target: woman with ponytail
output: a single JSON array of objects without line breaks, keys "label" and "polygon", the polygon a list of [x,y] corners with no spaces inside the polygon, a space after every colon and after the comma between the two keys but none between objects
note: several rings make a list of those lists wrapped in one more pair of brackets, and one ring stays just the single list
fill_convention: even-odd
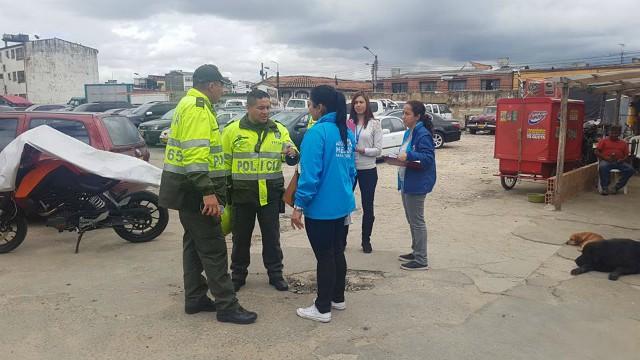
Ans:
[{"label": "woman with ponytail", "polygon": [[400,255],[398,259],[404,263],[400,267],[405,270],[428,270],[427,253],[427,230],[424,218],[424,204],[426,196],[433,189],[436,179],[436,167],[432,132],[433,126],[430,118],[426,113],[426,109],[423,103],[412,99],[403,106],[403,120],[408,129],[405,134],[398,159],[404,161],[416,161],[420,162],[420,167],[400,167],[398,175],[398,188],[401,194],[406,217],[410,227],[412,242],[412,252],[405,255]]},{"label": "woman with ponytail", "polygon": [[[343,310],[346,308],[344,296],[347,266],[344,253],[348,228],[346,223],[355,206],[353,190],[356,173],[354,156],[355,140],[353,133],[347,127],[346,101],[344,95],[330,86],[323,85],[314,88],[311,92],[309,108],[310,115],[316,122],[306,133],[302,142],[298,184],[295,196],[295,205],[291,220],[293,228],[305,229],[317,261],[317,297],[310,307],[296,309],[299,317],[327,323],[331,320],[331,309]],[[301,217],[304,213],[304,223]]]}]

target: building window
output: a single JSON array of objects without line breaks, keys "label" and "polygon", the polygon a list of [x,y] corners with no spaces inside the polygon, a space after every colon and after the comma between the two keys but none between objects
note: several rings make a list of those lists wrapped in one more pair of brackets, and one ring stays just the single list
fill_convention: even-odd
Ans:
[{"label": "building window", "polygon": [[0,74],[0,80],[3,80],[4,79],[4,75],[2,74]]},{"label": "building window", "polygon": [[192,82],[192,78],[190,77],[185,77],[184,80],[186,82]]},{"label": "building window", "polygon": [[407,93],[408,91],[408,83],[406,82],[402,82],[404,83],[392,83],[392,93]]},{"label": "building window", "polygon": [[7,75],[8,75],[8,80],[12,80],[10,71]]},{"label": "building window", "polygon": [[467,81],[465,80],[452,80],[448,82],[448,90],[451,91],[462,91],[466,90]]},{"label": "building window", "polygon": [[13,81],[17,81],[17,74],[18,73],[14,72],[12,74],[12,79]]},{"label": "building window", "polygon": [[423,92],[429,92],[436,91],[437,87],[437,81],[424,81],[420,82],[420,91]]},{"label": "building window", "polygon": [[15,59],[15,49],[11,49],[11,58],[14,59]]},{"label": "building window", "polygon": [[481,90],[485,90],[489,91],[494,90],[499,90],[500,88],[500,80],[498,79],[489,79],[485,80],[481,80]]},{"label": "building window", "polygon": [[24,83],[25,81],[25,72],[23,71],[18,71],[17,74],[18,83]]},{"label": "building window", "polygon": [[16,60],[23,60],[24,58],[24,48],[22,47],[16,49]]},{"label": "building window", "polygon": [[8,49],[5,54],[7,59],[11,58],[10,57],[10,52]]}]

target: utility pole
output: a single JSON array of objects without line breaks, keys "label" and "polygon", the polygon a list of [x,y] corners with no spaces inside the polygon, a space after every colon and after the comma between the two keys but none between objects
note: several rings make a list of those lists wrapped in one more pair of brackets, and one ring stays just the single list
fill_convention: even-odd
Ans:
[{"label": "utility pole", "polygon": [[377,54],[373,53],[371,49],[367,46],[363,46],[363,48],[373,55],[374,55],[374,62],[373,62],[371,71],[372,77],[372,88],[374,93],[376,92],[378,65],[378,58]]},{"label": "utility pole", "polygon": [[261,68],[259,73],[261,77],[261,78],[264,82],[265,79],[265,76],[264,67],[263,63],[261,63]]},{"label": "utility pole", "polygon": [[624,43],[620,43],[617,45],[621,46],[620,59],[620,64],[623,64],[624,60],[624,51],[625,45]]},{"label": "utility pole", "polygon": [[275,61],[271,60],[271,62],[276,64],[276,85],[278,96],[278,103],[280,100],[280,88],[279,69],[279,63]]}]

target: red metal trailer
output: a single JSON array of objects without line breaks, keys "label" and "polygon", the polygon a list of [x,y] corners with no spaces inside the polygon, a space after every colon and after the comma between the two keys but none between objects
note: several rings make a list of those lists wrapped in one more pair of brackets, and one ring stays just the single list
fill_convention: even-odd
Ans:
[{"label": "red metal trailer", "polygon": [[[558,151],[561,100],[557,98],[545,97],[529,97],[531,98],[499,99],[497,104],[495,146],[494,157],[499,160],[499,174],[502,186],[507,190],[513,189],[519,179],[540,180],[545,180],[555,175]],[[568,124],[564,172],[577,168],[580,164],[583,133],[584,105],[583,101],[569,100],[568,105]]]}]

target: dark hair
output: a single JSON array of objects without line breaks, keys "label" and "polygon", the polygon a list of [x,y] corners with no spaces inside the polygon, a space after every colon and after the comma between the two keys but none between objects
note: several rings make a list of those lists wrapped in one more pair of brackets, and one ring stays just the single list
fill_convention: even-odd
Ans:
[{"label": "dark hair", "polygon": [[248,106],[252,106],[256,104],[258,100],[266,98],[270,98],[269,94],[262,90],[256,89],[252,89],[247,95],[247,104]]},{"label": "dark hair", "polygon": [[346,100],[344,95],[333,87],[328,85],[321,85],[313,88],[311,91],[310,97],[315,106],[324,105],[327,113],[336,112],[336,124],[340,132],[341,138],[346,149],[348,142],[347,143],[346,106]]},{"label": "dark hair", "polygon": [[373,119],[374,117],[370,107],[370,102],[369,98],[364,92],[360,91],[355,93],[351,98],[351,103],[350,118],[354,120],[357,126],[357,113],[354,107],[354,101],[359,97],[363,97],[364,101],[365,99],[366,107],[364,117],[364,127],[365,129],[370,119]]},{"label": "dark hair", "polygon": [[419,120],[422,122],[426,129],[432,132],[433,128],[433,124],[430,116],[426,112],[426,108],[424,104],[420,101],[416,100],[410,100],[404,105],[409,105],[414,115],[419,116]]}]

